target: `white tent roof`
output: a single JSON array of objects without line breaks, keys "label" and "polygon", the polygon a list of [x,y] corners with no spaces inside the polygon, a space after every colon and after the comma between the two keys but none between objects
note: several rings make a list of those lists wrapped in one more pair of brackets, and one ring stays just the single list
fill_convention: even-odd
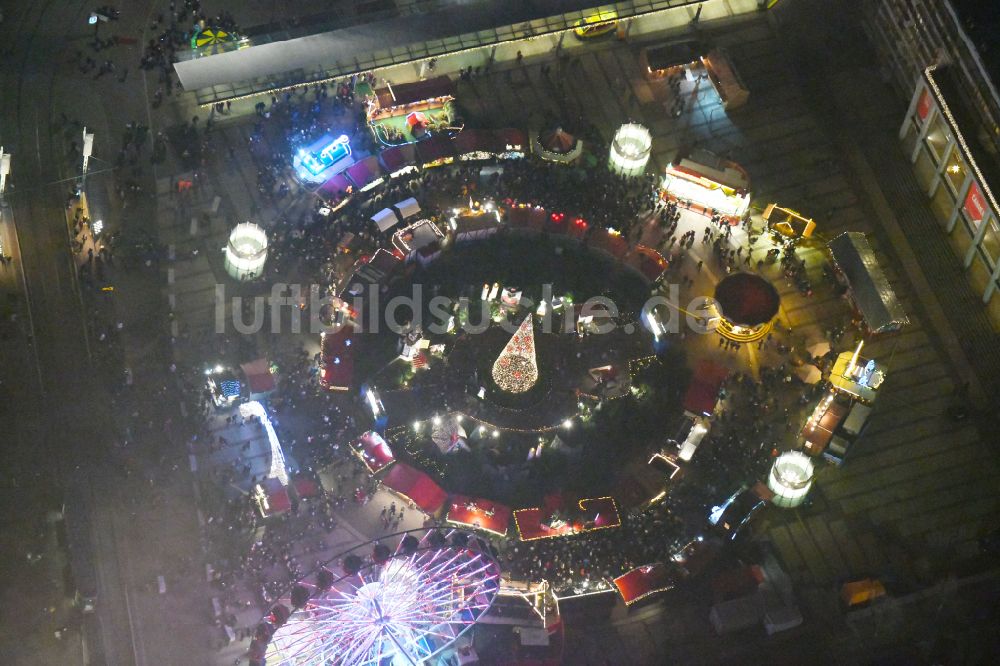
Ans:
[{"label": "white tent roof", "polygon": [[397,224],[399,220],[394,212],[388,208],[384,208],[371,216],[372,221],[376,224],[380,232],[386,232]]},{"label": "white tent roof", "polygon": [[399,211],[401,218],[405,219],[420,212],[421,208],[415,198],[412,197],[395,204],[395,208]]}]

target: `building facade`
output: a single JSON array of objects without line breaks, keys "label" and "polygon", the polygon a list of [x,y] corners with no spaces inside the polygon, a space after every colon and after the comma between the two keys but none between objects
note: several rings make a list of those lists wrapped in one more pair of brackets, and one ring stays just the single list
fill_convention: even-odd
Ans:
[{"label": "building facade", "polygon": [[1000,192],[1000,96],[949,0],[867,0],[866,28],[897,89],[909,99],[909,108],[898,133],[920,184],[925,187],[929,202],[954,253],[959,258],[969,284],[981,298],[995,328],[1000,331],[1000,225],[1000,209],[993,191]]}]

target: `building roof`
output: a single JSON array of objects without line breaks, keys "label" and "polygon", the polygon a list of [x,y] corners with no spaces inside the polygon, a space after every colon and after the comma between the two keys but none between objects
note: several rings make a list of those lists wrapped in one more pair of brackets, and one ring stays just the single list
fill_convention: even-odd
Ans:
[{"label": "building roof", "polygon": [[961,136],[960,147],[975,164],[982,177],[980,184],[995,211],[1000,213],[993,194],[994,188],[1000,192],[1000,165],[994,152],[983,143],[981,124],[976,119],[979,115],[969,108],[961,91],[960,74],[953,66],[935,66],[925,70],[924,76],[939,107],[946,107],[945,116],[952,132]]},{"label": "building roof", "polygon": [[890,284],[879,266],[872,250],[864,234],[859,232],[845,232],[828,243],[833,259],[848,281],[854,302],[864,319],[867,326],[874,332],[891,329],[909,321]]},{"label": "building roof", "polygon": [[543,132],[539,136],[539,142],[545,150],[557,153],[568,153],[575,147],[577,140],[573,135],[567,132],[561,127],[556,128]]},{"label": "building roof", "polygon": [[658,71],[689,64],[697,60],[708,52],[708,48],[698,40],[684,40],[684,41],[668,43],[663,45],[649,48],[645,50],[645,56],[650,71]]},{"label": "building roof", "polygon": [[[400,11],[361,16],[352,25],[350,16],[314,17],[299,22],[300,28],[251,35],[246,46],[237,50],[175,62],[175,70],[185,90],[197,90],[218,86],[206,99],[236,97],[309,81],[316,81],[440,55],[463,48],[493,45],[518,39],[572,29],[576,23],[590,13],[595,0],[475,0],[458,3],[453,0],[429,0],[407,15]],[[646,1],[633,0],[616,4],[618,17],[624,18],[696,3],[704,0]],[[255,30],[244,30],[249,36]]]},{"label": "building roof", "polygon": [[740,272],[726,276],[716,287],[714,296],[724,317],[735,324],[747,326],[757,326],[771,321],[778,312],[781,297],[771,283],[759,276],[751,273]]},{"label": "building roof", "polygon": [[1000,47],[997,43],[996,37],[1000,30],[1000,12],[995,2],[985,2],[981,0],[950,0],[953,7],[966,33],[975,46],[986,70],[994,85],[1000,84]]}]

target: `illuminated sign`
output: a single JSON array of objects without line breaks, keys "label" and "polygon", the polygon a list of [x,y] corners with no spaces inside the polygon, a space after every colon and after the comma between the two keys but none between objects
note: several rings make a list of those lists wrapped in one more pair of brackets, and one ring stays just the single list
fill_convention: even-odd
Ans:
[{"label": "illuminated sign", "polygon": [[349,143],[349,138],[345,135],[341,135],[319,150],[307,152],[303,148],[300,152],[301,164],[315,177],[341,160],[351,155],[351,149]]}]

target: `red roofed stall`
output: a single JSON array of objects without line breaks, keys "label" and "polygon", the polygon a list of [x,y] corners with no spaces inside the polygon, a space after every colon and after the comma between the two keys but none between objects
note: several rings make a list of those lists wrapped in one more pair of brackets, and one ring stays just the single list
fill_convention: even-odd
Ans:
[{"label": "red roofed stall", "polygon": [[633,252],[627,259],[628,265],[641,273],[644,278],[650,282],[656,281],[663,273],[667,269],[668,263],[659,252],[652,248],[642,245],[638,245]]},{"label": "red roofed stall", "polygon": [[511,511],[507,506],[488,500],[457,495],[451,497],[446,519],[450,523],[467,526],[483,530],[499,536],[504,536],[508,529],[511,516]]},{"label": "red roofed stall", "polygon": [[588,244],[593,248],[602,251],[610,255],[616,260],[620,260],[628,253],[628,242],[622,235],[616,232],[613,233],[605,230],[597,230],[592,235]]},{"label": "red roofed stall", "polygon": [[415,165],[416,159],[416,152],[413,144],[406,144],[386,149],[380,153],[379,159],[385,171],[391,176],[396,174],[407,167],[411,167]]},{"label": "red roofed stall", "polygon": [[665,563],[656,563],[639,567],[630,571],[625,574],[614,579],[614,583],[626,604],[630,605],[653,594],[671,589],[676,584],[674,579]]},{"label": "red roofed stall", "polygon": [[346,170],[348,176],[353,183],[360,189],[381,178],[381,169],[377,157],[373,156],[369,156],[357,162]]},{"label": "red roofed stall", "polygon": [[521,129],[513,128],[505,128],[494,131],[494,133],[500,155],[504,157],[522,157],[526,154],[529,143],[527,133]]},{"label": "red roofed stall", "polygon": [[383,469],[395,461],[395,457],[388,443],[377,432],[368,431],[353,443],[353,447],[356,453],[368,469],[370,473],[374,474]]},{"label": "red roofed stall", "polygon": [[425,513],[434,514],[444,505],[447,496],[444,490],[426,474],[404,463],[397,462],[381,481],[388,488],[414,503]]},{"label": "red roofed stall", "polygon": [[349,193],[353,187],[350,181],[342,173],[334,176],[325,182],[320,188],[321,193],[328,196],[342,196]]},{"label": "red roofed stall", "polygon": [[453,161],[454,153],[454,148],[451,140],[446,134],[437,134],[428,139],[421,141],[416,144],[416,151],[419,162],[425,167],[438,166]]},{"label": "red roofed stall", "polygon": [[283,514],[291,509],[291,500],[286,486],[282,485],[278,479],[272,478],[266,478],[253,488],[253,497],[262,516],[267,517]]},{"label": "red roofed stall", "polygon": [[723,383],[730,372],[725,368],[706,360],[702,360],[698,363],[690,384],[684,396],[683,405],[684,410],[698,416],[709,416],[714,412],[718,399],[718,395]]},{"label": "red roofed stall", "polygon": [[468,161],[490,159],[498,154],[500,146],[494,132],[488,130],[472,129],[465,129],[452,139],[454,153],[460,161]]},{"label": "red roofed stall", "polygon": [[578,511],[566,516],[556,514],[562,503],[557,506],[546,497],[546,506],[515,510],[513,514],[520,539],[526,541],[564,536],[601,529],[620,527],[621,521],[615,500],[611,497],[581,499],[577,504]]},{"label": "red roofed stall", "polygon": [[353,342],[353,326],[345,325],[334,331],[321,333],[321,354],[320,383],[324,388],[337,391],[348,391],[353,384],[354,355],[352,346]]}]

